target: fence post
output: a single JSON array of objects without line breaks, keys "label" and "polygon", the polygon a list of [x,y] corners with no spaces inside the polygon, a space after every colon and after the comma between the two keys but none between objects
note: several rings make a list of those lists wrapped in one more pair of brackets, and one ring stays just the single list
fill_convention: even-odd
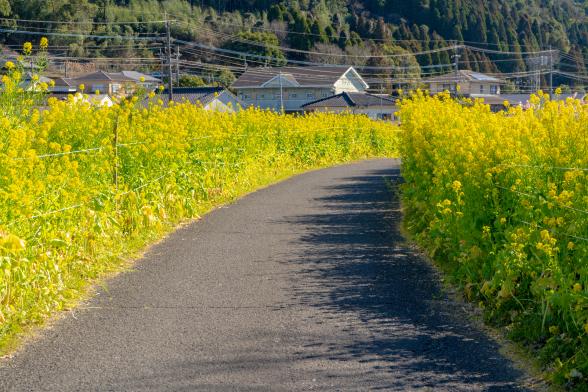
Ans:
[{"label": "fence post", "polygon": [[113,143],[114,156],[113,173],[113,183],[115,186],[116,193],[118,194],[118,137],[119,137],[118,133],[119,123],[120,114],[117,114],[116,123],[114,130]]}]

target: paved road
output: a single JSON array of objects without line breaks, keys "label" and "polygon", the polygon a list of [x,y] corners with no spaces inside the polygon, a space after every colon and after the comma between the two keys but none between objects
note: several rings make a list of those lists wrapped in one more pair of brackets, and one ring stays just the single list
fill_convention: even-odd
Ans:
[{"label": "paved road", "polygon": [[165,390],[186,391],[279,391],[432,390],[436,391],[517,390],[523,376],[499,353],[496,345],[467,322],[461,306],[446,299],[440,292],[438,278],[426,262],[404,245],[398,230],[400,215],[397,203],[392,203],[383,178],[399,180],[398,162],[391,160],[375,160],[308,173],[255,193],[230,206],[216,210],[197,223],[184,227],[156,246],[130,271],[110,281],[108,287],[82,308],[63,319],[13,359],[0,363],[0,390],[107,391]]}]

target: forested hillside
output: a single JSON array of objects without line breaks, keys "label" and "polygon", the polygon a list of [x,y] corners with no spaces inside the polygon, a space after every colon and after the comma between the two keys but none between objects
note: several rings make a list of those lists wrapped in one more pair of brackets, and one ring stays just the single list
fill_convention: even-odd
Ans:
[{"label": "forested hillside", "polygon": [[[267,57],[261,61],[257,58],[250,59],[251,63],[264,62],[282,63],[287,59],[323,63],[342,63],[369,66],[419,65],[439,70],[446,70],[442,65],[452,64],[452,51],[434,51],[449,46],[455,41],[467,43],[480,48],[512,53],[508,55],[484,52],[468,48],[461,50],[461,67],[488,72],[522,72],[536,67],[537,59],[529,58],[528,52],[552,48],[562,51],[557,61],[563,71],[585,75],[588,55],[588,1],[558,0],[422,0],[418,1],[390,0],[302,0],[276,2],[265,0],[0,0],[0,11],[7,17],[21,20],[3,20],[3,29],[49,32],[53,31],[141,37],[164,32],[164,23],[140,24],[131,22],[162,20],[165,14],[176,21],[172,26],[174,38],[232,51],[252,53]],[[51,36],[52,45],[64,45],[69,56],[157,56],[153,41],[93,38],[94,37]],[[189,55],[194,60],[214,60],[218,62],[224,59],[202,48]],[[20,33],[2,34],[5,43],[18,44],[31,36]],[[418,56],[386,57],[405,52],[433,51]],[[43,24],[24,20],[51,20],[71,23],[65,24]]]}]

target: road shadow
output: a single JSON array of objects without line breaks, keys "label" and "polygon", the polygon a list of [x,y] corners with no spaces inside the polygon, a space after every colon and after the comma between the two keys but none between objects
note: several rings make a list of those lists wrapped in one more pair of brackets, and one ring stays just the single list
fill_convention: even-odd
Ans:
[{"label": "road shadow", "polygon": [[321,310],[322,317],[333,320],[342,320],[338,336],[322,342],[309,338],[308,347],[314,344],[324,348],[329,360],[374,363],[373,369],[382,377],[390,377],[390,382],[379,389],[401,390],[427,388],[434,390],[487,390],[498,391],[527,390],[520,385],[525,375],[500,353],[498,345],[472,324],[462,306],[443,293],[438,274],[429,263],[408,246],[400,232],[401,214],[399,198],[390,191],[390,186],[402,182],[398,169],[390,168],[344,179],[339,185],[325,186],[327,196],[315,199],[320,213],[290,216],[282,223],[298,225],[303,234],[298,242],[299,254],[285,256],[285,262],[299,265],[300,271],[293,278],[292,301]]}]

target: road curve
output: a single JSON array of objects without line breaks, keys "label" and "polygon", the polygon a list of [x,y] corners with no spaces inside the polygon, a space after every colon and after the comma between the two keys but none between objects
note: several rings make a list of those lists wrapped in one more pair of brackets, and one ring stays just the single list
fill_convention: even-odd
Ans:
[{"label": "road curve", "polygon": [[522,390],[524,375],[499,353],[497,345],[468,322],[461,306],[442,295],[438,277],[427,263],[404,244],[398,228],[401,217],[397,203],[392,201],[383,178],[400,179],[397,160],[373,160],[303,174],[247,196],[233,204],[216,210],[197,222],[182,228],[151,249],[132,271],[116,277],[89,302],[48,329],[12,359],[0,361],[0,391],[307,391],[406,390],[467,391],[484,390],[501,391]]}]

